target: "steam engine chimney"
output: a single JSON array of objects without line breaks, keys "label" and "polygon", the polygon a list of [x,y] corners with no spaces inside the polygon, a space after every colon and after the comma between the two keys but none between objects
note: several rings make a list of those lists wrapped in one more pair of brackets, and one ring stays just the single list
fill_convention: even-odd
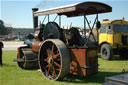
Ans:
[{"label": "steam engine chimney", "polygon": [[34,16],[34,12],[38,11],[38,8],[32,8],[33,14],[33,27],[35,32],[35,28],[38,27],[38,16]]}]

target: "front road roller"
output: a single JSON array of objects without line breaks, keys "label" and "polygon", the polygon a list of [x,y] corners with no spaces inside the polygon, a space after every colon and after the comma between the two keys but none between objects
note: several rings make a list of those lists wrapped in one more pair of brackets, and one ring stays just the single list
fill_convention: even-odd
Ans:
[{"label": "front road roller", "polygon": [[22,47],[18,48],[17,60],[16,58],[15,61],[17,61],[18,66],[23,69],[37,69],[39,67],[38,64],[38,54],[32,51],[32,49],[27,47],[27,46]]}]

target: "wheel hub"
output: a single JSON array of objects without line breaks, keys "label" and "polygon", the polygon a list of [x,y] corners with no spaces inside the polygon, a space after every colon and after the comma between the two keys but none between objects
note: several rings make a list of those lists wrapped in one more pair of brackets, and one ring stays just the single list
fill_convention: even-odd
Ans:
[{"label": "wheel hub", "polygon": [[51,57],[48,59],[48,63],[53,63],[53,61]]},{"label": "wheel hub", "polygon": [[107,50],[105,48],[103,51],[104,56],[105,55],[107,55]]}]

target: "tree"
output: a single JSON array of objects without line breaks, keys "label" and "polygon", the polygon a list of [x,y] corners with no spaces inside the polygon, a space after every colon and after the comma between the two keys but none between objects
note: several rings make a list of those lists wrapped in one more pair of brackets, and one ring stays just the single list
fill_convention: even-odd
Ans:
[{"label": "tree", "polygon": [[0,21],[0,35],[7,35],[8,33],[7,29],[4,25],[4,23],[1,19]]},{"label": "tree", "polygon": [[0,24],[3,25],[4,25],[4,23],[1,19],[0,21]]}]

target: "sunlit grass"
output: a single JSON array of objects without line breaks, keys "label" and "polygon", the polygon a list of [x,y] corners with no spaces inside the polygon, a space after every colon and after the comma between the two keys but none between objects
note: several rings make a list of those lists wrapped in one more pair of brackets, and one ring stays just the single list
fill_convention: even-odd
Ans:
[{"label": "sunlit grass", "polygon": [[111,61],[107,61],[103,60],[100,58],[99,59],[99,64],[100,64],[99,68],[99,72],[95,75],[85,77],[73,76],[69,76],[65,77],[63,81],[50,81],[45,79],[41,74],[41,73],[36,70],[23,70],[18,67],[16,62],[13,62],[13,59],[17,57],[16,56],[17,52],[15,51],[4,51],[3,54],[3,64],[5,64],[1,67],[0,68],[0,85],[77,85],[75,84],[80,85],[102,85],[100,84],[104,83],[104,78],[109,76],[118,75],[116,74],[121,74],[123,71],[128,72],[128,61],[126,60],[115,59]]}]

